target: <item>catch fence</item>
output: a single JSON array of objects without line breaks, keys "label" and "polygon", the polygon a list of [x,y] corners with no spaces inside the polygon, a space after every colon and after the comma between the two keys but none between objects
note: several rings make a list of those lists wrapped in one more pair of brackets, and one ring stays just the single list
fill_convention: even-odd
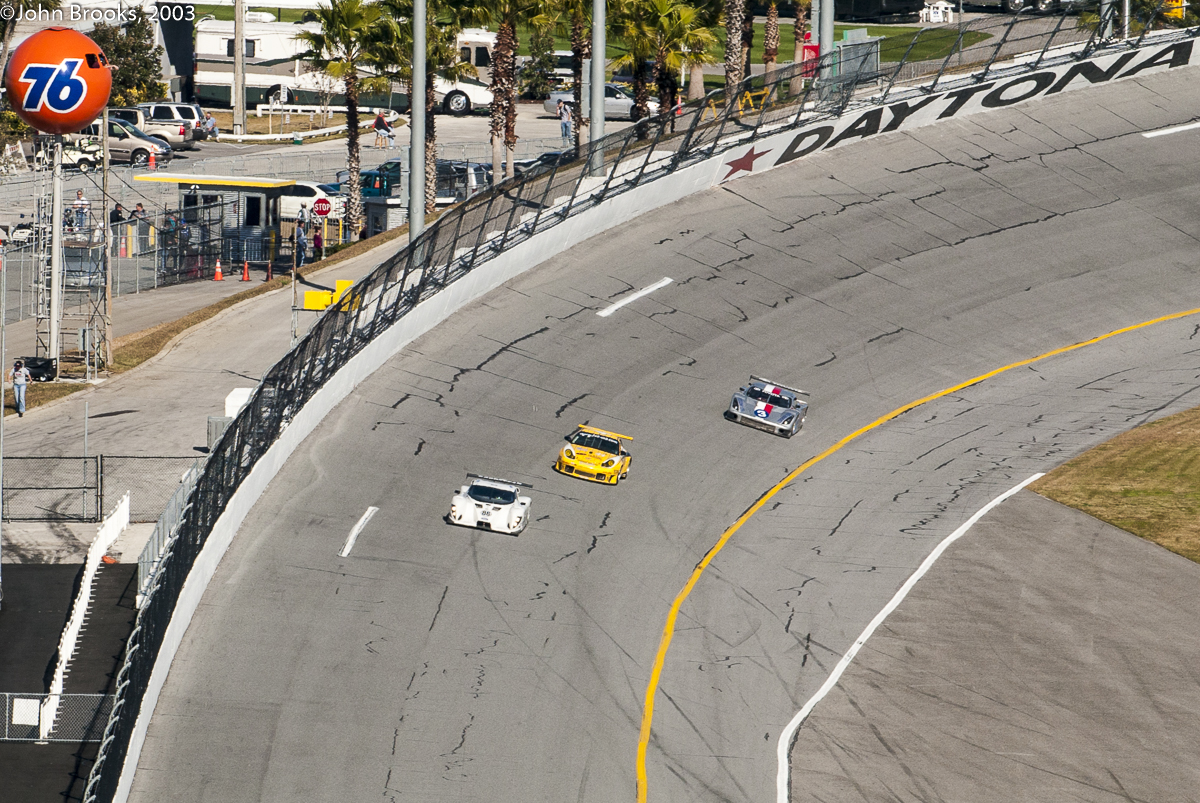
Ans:
[{"label": "catch fence", "polygon": [[155,522],[197,459],[193,457],[130,456],[94,455],[76,457],[4,456],[3,512],[5,521],[50,521],[99,522],[126,491],[131,493],[130,522]]},{"label": "catch fence", "polygon": [[[971,85],[998,75],[1016,75],[1094,55],[1102,44],[1110,53],[1140,45],[1140,40],[1104,41],[1097,31],[1079,25],[1089,17],[1063,16],[1047,29],[1042,20],[1022,14],[970,29],[988,34],[990,42],[967,44],[966,27],[954,33],[941,61],[919,76],[901,77],[903,64],[911,58],[930,61],[920,44],[925,32],[887,46],[902,55],[890,63],[882,57],[876,69],[862,70],[865,61],[845,63],[830,55],[815,66],[816,81],[805,80],[809,65],[796,65],[748,80],[730,92],[715,91],[701,101],[604,137],[574,161],[501,184],[442,215],[411,244],[382,263],[326,311],[301,342],[267,372],[247,404],[228,427],[207,460],[176,535],[165,552],[147,592],[118,677],[119,697],[85,793],[85,802],[113,800],[156,659],[186,579],[220,515],[263,454],[335,372],[422,301],[431,298],[496,255],[618,195],[752,141],[757,137],[840,116],[851,104],[876,105],[888,98],[914,97]],[[1181,40],[1195,38],[1197,30],[1181,29],[1169,35]],[[965,49],[978,45],[984,48],[968,58]],[[1020,58],[1007,58],[1021,42]],[[1145,27],[1157,13],[1139,22]]]}]

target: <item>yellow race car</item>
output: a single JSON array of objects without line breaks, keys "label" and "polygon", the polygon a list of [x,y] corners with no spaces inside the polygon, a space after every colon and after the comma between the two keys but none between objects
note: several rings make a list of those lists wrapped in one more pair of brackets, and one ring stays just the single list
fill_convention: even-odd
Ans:
[{"label": "yellow race car", "polygon": [[559,472],[591,481],[614,484],[627,477],[632,457],[624,447],[624,443],[633,440],[627,436],[580,424],[576,431],[567,437],[568,443],[562,448],[554,467]]}]

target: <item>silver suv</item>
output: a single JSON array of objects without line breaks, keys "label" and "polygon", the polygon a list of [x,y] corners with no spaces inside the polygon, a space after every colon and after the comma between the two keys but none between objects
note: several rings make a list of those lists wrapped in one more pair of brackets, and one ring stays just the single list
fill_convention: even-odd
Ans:
[{"label": "silver suv", "polygon": [[200,107],[195,104],[164,102],[140,103],[137,108],[146,116],[145,125],[138,125],[147,134],[166,140],[175,149],[190,149],[196,147],[196,141],[202,137],[201,133],[204,116]]}]

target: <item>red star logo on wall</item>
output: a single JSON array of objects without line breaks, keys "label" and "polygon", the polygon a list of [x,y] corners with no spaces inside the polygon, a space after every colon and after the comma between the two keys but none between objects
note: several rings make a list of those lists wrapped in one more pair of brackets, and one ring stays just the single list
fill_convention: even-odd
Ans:
[{"label": "red star logo on wall", "polygon": [[725,181],[738,172],[752,172],[755,160],[769,153],[770,149],[760,152],[756,152],[753,145],[750,150],[740,157],[729,162],[725,166],[729,168],[729,171],[721,181]]}]

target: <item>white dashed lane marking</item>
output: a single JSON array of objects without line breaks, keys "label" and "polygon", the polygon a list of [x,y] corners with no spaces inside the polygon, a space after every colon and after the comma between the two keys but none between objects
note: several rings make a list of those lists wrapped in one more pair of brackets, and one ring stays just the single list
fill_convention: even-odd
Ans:
[{"label": "white dashed lane marking", "polygon": [[632,294],[604,309],[597,312],[598,317],[608,317],[622,307],[659,289],[673,283],[673,279],[666,277],[658,282]]}]

